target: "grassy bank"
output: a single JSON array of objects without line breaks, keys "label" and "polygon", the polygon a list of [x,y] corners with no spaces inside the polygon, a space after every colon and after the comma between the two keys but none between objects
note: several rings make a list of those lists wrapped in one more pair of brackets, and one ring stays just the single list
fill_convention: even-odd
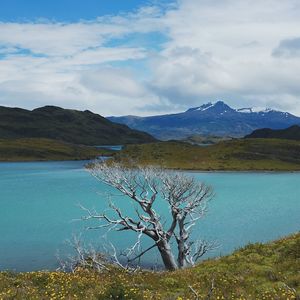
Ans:
[{"label": "grassy bank", "polygon": [[275,139],[236,139],[238,140],[225,141],[211,146],[203,147],[181,142],[163,142],[140,145],[129,145],[122,151],[115,156],[116,160],[126,163],[133,161],[143,165],[160,165],[166,168],[196,170],[217,170],[250,171],[258,170],[277,171],[300,171],[300,141],[296,141]]},{"label": "grassy bank", "polygon": [[0,139],[0,161],[37,161],[60,160],[78,160],[93,159],[100,155],[107,155],[112,152],[104,149],[97,149],[93,147],[75,145],[68,143],[48,139],[30,138],[24,139]]},{"label": "grassy bank", "polygon": [[4,272],[0,273],[0,299],[113,299],[196,299],[196,293],[199,299],[243,299],[247,300],[262,299],[291,299],[300,299],[300,233],[268,244],[253,244],[239,250],[228,256],[217,259],[204,261],[195,267],[174,272],[158,272],[142,271],[132,274],[114,268],[101,274],[86,270],[79,270],[74,273],[50,272],[8,273]]}]

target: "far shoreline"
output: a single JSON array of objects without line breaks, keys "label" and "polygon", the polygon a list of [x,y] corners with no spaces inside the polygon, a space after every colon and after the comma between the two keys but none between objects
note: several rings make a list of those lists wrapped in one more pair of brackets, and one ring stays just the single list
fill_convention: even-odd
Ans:
[{"label": "far shoreline", "polygon": [[[253,169],[249,170],[245,169],[238,170],[232,169],[234,170],[219,169],[215,170],[211,169],[212,170],[202,169],[195,169],[175,168],[170,168],[157,165],[153,164],[154,165],[149,164],[148,166],[155,166],[164,168],[164,169],[172,171],[184,172],[195,173],[278,173],[276,174],[285,173],[300,173],[300,170],[274,170],[264,169],[266,170],[260,169],[256,169],[258,170]],[[89,164],[88,164],[84,167],[89,170]],[[91,164],[96,160],[90,160]],[[142,164],[142,166],[147,166],[147,165]],[[112,155],[111,158],[113,158]]]},{"label": "far shoreline", "polygon": [[[202,169],[196,169],[174,168],[165,168],[166,170],[182,172],[197,173],[252,173],[259,173],[257,174],[269,173],[274,174],[274,173],[278,174],[283,173],[300,173],[300,170],[279,170],[259,169],[255,170],[255,169],[251,170],[243,169],[238,170],[232,169],[233,170],[221,169],[212,170]],[[88,159],[58,159],[52,160],[42,159],[30,160],[32,159],[24,160],[1,160],[0,158],[0,164],[5,163],[7,164],[12,163],[37,163],[50,162],[48,163],[55,162],[78,162],[82,161],[87,163],[83,166],[85,170],[86,169],[89,169],[88,164],[91,163],[96,162],[97,158],[92,159],[86,158]],[[106,158],[109,156],[100,156],[98,158]]]}]

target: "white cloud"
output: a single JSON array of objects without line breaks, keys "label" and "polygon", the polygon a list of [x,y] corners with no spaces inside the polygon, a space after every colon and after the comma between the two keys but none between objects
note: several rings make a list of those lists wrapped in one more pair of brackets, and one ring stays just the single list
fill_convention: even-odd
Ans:
[{"label": "white cloud", "polygon": [[[247,105],[268,106],[290,111],[300,115],[300,100],[299,75],[300,60],[298,42],[300,34],[300,4],[298,0],[240,0],[178,0],[177,4],[165,9],[155,6],[145,7],[136,12],[114,16],[104,16],[92,21],[81,21],[69,24],[48,22],[16,23],[0,23],[0,104],[31,108],[41,105],[52,104],[83,109],[90,109],[104,115],[133,114],[150,114],[156,111],[163,112],[180,110],[209,101],[223,99],[233,106],[240,107]],[[166,35],[166,39],[163,43],[154,39],[146,43],[130,42],[130,36],[138,34],[140,38],[146,38],[151,31]],[[147,47],[152,43],[154,47]]]},{"label": "white cloud", "polygon": [[223,1],[217,0],[181,0],[179,4],[179,9],[168,12],[164,19],[164,24],[168,27],[170,40],[164,49],[152,64],[154,74],[152,84],[159,94],[161,93],[176,103],[185,106],[193,105],[218,98],[222,98],[234,106],[252,105],[267,106],[289,110],[300,115],[299,73],[300,59],[294,55],[292,59],[288,61],[279,57],[272,56],[273,51],[278,45],[280,41],[292,37],[299,36],[300,20],[300,1],[292,0],[285,1],[273,0],[262,1],[258,0],[244,0],[240,1],[228,0]]},{"label": "white cloud", "polygon": [[[17,106],[28,108],[49,104],[72,108],[93,110],[104,115],[130,113],[138,113],[143,104],[149,101],[154,105],[159,104],[158,97],[149,91],[141,80],[135,76],[130,66],[131,61],[137,62],[147,57],[148,50],[141,47],[126,47],[126,36],[130,34],[154,32],[158,29],[157,23],[161,12],[153,7],[147,7],[135,13],[121,16],[103,17],[93,21],[81,21],[77,23],[66,24],[62,23],[0,23],[0,105]],[[118,46],[109,46],[105,44],[119,38],[125,38],[124,42]],[[109,65],[123,62],[128,65],[121,68]]]}]

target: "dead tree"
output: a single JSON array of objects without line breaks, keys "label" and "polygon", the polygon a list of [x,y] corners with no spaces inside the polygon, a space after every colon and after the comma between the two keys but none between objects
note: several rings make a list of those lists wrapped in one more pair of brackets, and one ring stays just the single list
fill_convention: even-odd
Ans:
[{"label": "dead tree", "polygon": [[[166,270],[174,270],[194,265],[205,253],[213,247],[214,245],[203,240],[191,241],[191,230],[198,220],[203,217],[206,207],[207,202],[212,198],[212,188],[181,172],[175,172],[153,167],[143,167],[129,168],[117,163],[112,163],[96,162],[90,170],[91,174],[100,181],[116,189],[136,204],[135,214],[135,218],[123,214],[120,208],[111,203],[110,206],[114,212],[113,217],[104,213],[99,214],[86,209],[87,214],[83,219],[97,219],[101,221],[98,227],[106,227],[110,230],[126,231],[128,230],[136,232],[138,237],[136,243],[127,251],[128,257],[136,252],[141,247],[141,236],[146,236],[153,240],[153,245],[128,260],[133,261],[139,258],[152,248],[157,248],[160,254]],[[170,218],[163,222],[162,217],[154,207],[160,201],[165,201],[169,208]],[[173,251],[171,245],[172,241],[176,243],[178,251]]]}]

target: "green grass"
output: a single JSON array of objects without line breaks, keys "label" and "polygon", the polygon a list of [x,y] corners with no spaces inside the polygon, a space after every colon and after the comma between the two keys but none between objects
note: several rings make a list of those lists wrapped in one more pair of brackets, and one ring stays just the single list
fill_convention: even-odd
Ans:
[{"label": "green grass", "polygon": [[225,141],[211,146],[203,147],[181,142],[163,142],[139,145],[129,145],[122,151],[115,156],[115,160],[128,164],[132,162],[142,165],[159,165],[167,168],[176,169],[199,170],[252,171],[256,170],[279,171],[300,171],[300,141],[296,141],[275,139],[235,139],[237,140]]},{"label": "green grass", "polygon": [[40,138],[26,138],[24,139],[0,139],[0,161],[36,161],[59,160],[78,160],[93,159],[100,155],[108,155],[113,152],[103,149],[97,149],[93,147],[75,145],[68,143],[58,141],[54,140]]},{"label": "green grass", "polygon": [[[74,273],[54,272],[43,271],[39,272],[20,273],[4,272],[0,273],[0,299],[90,299],[178,299],[197,299],[191,288],[198,294],[198,299],[242,299],[248,300],[265,299],[274,299],[278,300],[285,299],[300,299],[300,232],[280,240],[266,244],[251,244],[239,250],[228,256],[209,260],[200,263],[195,267],[173,272],[161,272],[139,271],[131,274],[113,267],[109,270],[99,274],[88,270],[78,270]],[[210,298],[207,297],[211,289]]]}]

